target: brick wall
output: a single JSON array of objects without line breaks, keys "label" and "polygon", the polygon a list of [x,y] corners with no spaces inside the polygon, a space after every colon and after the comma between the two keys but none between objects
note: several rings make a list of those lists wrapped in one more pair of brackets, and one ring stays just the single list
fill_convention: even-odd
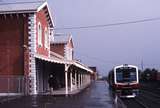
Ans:
[{"label": "brick wall", "polygon": [[44,43],[45,39],[45,35],[44,37],[45,31],[45,27],[49,28],[48,27],[48,25],[46,17],[45,12],[46,11],[42,10],[36,14],[36,22],[37,28],[36,26],[37,32],[38,30],[38,23],[40,22],[42,26],[42,45],[40,48],[38,45],[38,32],[36,34],[37,35],[36,40],[37,40],[36,43],[37,49],[37,53],[47,56],[49,55],[49,51],[50,49],[45,48],[45,44],[44,46],[45,42]]},{"label": "brick wall", "polygon": [[0,15],[0,75],[23,75],[24,73],[24,62],[23,64],[24,58],[24,51],[23,47],[24,35],[24,22],[23,18],[24,16],[15,14],[17,15]]}]

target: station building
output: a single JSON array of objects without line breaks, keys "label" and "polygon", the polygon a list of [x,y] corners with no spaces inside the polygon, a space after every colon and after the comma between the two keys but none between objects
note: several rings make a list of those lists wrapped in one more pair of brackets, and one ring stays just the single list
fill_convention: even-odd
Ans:
[{"label": "station building", "polygon": [[[61,36],[56,36],[54,33],[54,22],[48,5],[46,1],[27,2],[5,3],[5,0],[0,6],[0,95],[11,95],[24,94],[28,95],[43,94],[47,94],[49,89],[48,84],[48,79],[50,74],[53,74],[56,79],[57,84],[54,88],[55,95],[64,94],[66,95],[80,92],[81,90],[89,85],[91,81],[90,77],[93,71],[85,65],[73,59],[73,44],[71,36],[69,35],[65,37]],[[63,43],[58,42],[59,40]]]},{"label": "station building", "polygon": [[97,67],[93,66],[88,67],[93,71],[93,74],[91,75],[91,79],[94,81],[98,79],[98,76]]}]

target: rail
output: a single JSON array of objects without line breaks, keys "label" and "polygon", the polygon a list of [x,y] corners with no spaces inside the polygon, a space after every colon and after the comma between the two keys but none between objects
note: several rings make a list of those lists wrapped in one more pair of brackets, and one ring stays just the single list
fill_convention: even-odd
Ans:
[{"label": "rail", "polygon": [[141,106],[143,107],[141,108],[150,108],[148,106],[143,103],[139,100],[138,99],[134,99],[134,101],[135,101]]}]

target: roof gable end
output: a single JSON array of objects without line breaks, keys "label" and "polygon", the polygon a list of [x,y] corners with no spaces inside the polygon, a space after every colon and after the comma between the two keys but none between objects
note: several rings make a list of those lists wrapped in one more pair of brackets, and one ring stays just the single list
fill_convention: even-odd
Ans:
[{"label": "roof gable end", "polygon": [[70,38],[68,42],[68,44],[70,44],[73,49],[74,47],[72,37],[70,35]]},{"label": "roof gable end", "polygon": [[43,2],[45,1],[41,1],[27,2],[18,2],[8,3],[4,1],[5,2],[1,2],[0,5],[0,14],[8,14],[23,13],[34,13],[38,12],[43,9],[46,8],[47,10],[48,16],[49,16],[48,18],[50,27],[52,27],[53,29],[54,25],[52,18],[51,13],[49,9],[49,7],[47,1]]}]

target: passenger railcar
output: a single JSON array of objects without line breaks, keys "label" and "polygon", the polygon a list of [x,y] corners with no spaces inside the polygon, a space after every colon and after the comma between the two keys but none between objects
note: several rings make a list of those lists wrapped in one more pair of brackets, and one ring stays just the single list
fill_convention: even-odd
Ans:
[{"label": "passenger railcar", "polygon": [[116,94],[120,96],[121,97],[134,97],[138,94],[139,90],[139,80],[138,71],[138,67],[133,65],[123,64],[125,65],[115,66],[113,70],[109,72],[108,79],[109,86],[112,87]]}]

